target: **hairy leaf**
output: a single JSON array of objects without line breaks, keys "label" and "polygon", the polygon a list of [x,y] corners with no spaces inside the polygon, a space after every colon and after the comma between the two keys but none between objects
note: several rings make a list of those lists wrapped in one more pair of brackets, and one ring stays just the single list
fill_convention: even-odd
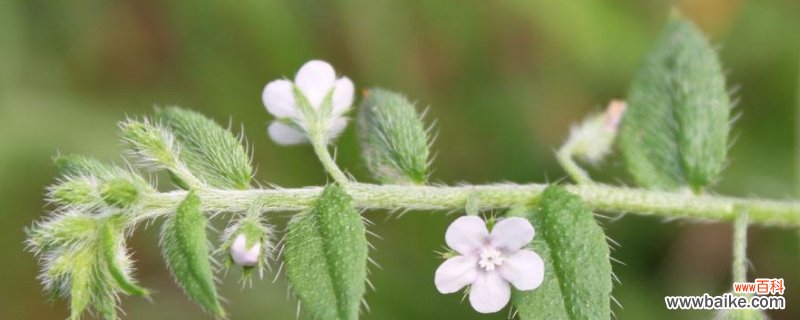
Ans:
[{"label": "hairy leaf", "polygon": [[367,255],[368,248],[364,226],[359,213],[353,206],[352,198],[339,187],[332,184],[324,190],[313,209],[297,215],[289,222],[284,257],[287,275],[291,283],[293,290],[300,300],[303,308],[315,319],[327,319],[350,320],[358,318],[359,303],[365,291]]},{"label": "hairy leaf", "polygon": [[523,292],[514,291],[513,300],[521,319],[610,319],[610,295],[612,288],[612,271],[609,259],[609,250],[603,230],[595,222],[593,214],[581,199],[558,186],[550,186],[544,192],[536,209],[524,208],[513,210],[508,214],[528,218],[536,228],[537,234],[532,244],[533,248],[542,258],[545,263],[544,281],[538,289]]},{"label": "hairy leaf", "polygon": [[672,190],[688,185],[696,192],[714,182],[723,167],[727,150],[731,103],[725,87],[725,79],[716,53],[707,40],[691,22],[681,18],[674,18],[666,27],[657,43],[636,74],[628,94],[628,109],[622,123],[619,141],[628,169],[639,184],[648,188]]},{"label": "hairy leaf", "polygon": [[177,163],[176,155],[178,151],[175,143],[173,134],[167,129],[154,125],[146,119],[144,121],[128,120],[120,124],[123,137],[128,143],[138,157],[138,159],[142,164],[157,167],[162,167],[166,169],[172,169]]},{"label": "hairy leaf", "polygon": [[55,294],[70,298],[70,319],[80,319],[87,310],[92,310],[105,319],[117,319],[118,293],[124,293],[138,295],[147,295],[147,290],[139,287],[132,281],[131,270],[131,262],[126,252],[124,238],[124,216],[120,214],[105,216],[89,216],[72,213],[55,216],[46,221],[36,225],[28,231],[30,248],[42,261],[42,273],[40,277],[47,289]]},{"label": "hairy leaf", "polygon": [[207,218],[201,210],[199,196],[191,190],[178,207],[176,213],[166,220],[163,226],[160,244],[168,267],[178,283],[182,287],[189,298],[201,305],[205,310],[221,317],[225,317],[225,312],[218,300],[210,259],[209,249],[206,234]]},{"label": "hairy leaf", "polygon": [[92,205],[100,200],[97,194],[96,189],[97,181],[89,177],[68,177],[62,182],[53,185],[49,187],[48,194],[49,199],[54,202],[61,205]]},{"label": "hairy leaf", "polygon": [[184,189],[204,187],[204,182],[195,176],[179,156],[180,152],[179,146],[172,132],[162,126],[153,124],[150,120],[146,119],[139,121],[130,119],[120,124],[123,137],[131,149],[131,153],[138,165],[153,170],[166,170],[174,180],[176,185]]},{"label": "hairy leaf", "polygon": [[149,296],[149,291],[137,285],[129,275],[128,258],[124,248],[124,234],[121,226],[117,222],[112,220],[104,224],[100,227],[99,240],[100,244],[99,249],[99,254],[108,271],[109,275],[114,279],[121,290],[130,295],[145,296]]},{"label": "hairy leaf", "polygon": [[136,203],[140,198],[141,194],[154,191],[153,187],[139,174],[118,166],[105,164],[92,158],[74,155],[56,157],[55,163],[62,176],[60,180],[48,188],[48,196],[50,200],[62,206],[72,208],[77,207],[95,209],[100,206],[107,206],[119,208],[126,208]]},{"label": "hairy leaf", "polygon": [[79,155],[63,155],[55,157],[54,162],[59,172],[62,176],[69,177],[94,176],[103,178],[108,173],[115,170],[111,167],[95,159]]},{"label": "hairy leaf", "polygon": [[427,178],[427,169],[429,152],[428,147],[428,136],[420,117],[417,113],[413,104],[400,94],[378,88],[370,90],[362,104],[358,119],[359,135],[363,156],[369,169],[375,178],[384,183],[405,183],[424,184]]},{"label": "hairy leaf", "polygon": [[238,138],[233,135],[230,131],[220,126],[212,120],[199,113],[175,107],[156,109],[156,118],[161,124],[170,129],[180,144],[180,157],[195,175],[209,184],[216,187],[223,188],[245,189],[249,187],[252,173],[248,154]]}]

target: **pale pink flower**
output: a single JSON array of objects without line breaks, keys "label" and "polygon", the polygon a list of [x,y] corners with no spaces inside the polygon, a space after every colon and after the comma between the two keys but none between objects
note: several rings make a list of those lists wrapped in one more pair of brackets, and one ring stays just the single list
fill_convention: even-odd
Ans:
[{"label": "pale pink flower", "polygon": [[541,285],[544,275],[544,264],[538,253],[523,248],[533,240],[534,229],[528,220],[517,217],[506,218],[497,222],[490,233],[483,219],[476,216],[462,216],[454,221],[448,228],[445,236],[447,245],[460,255],[447,259],[435,272],[435,284],[438,291],[444,294],[453,293],[469,285],[469,301],[473,308],[480,313],[490,313],[499,311],[510,301],[511,285],[522,291],[535,289]]},{"label": "pale pink flower", "polygon": [[232,259],[236,265],[246,267],[251,267],[258,264],[261,254],[261,243],[257,242],[253,244],[249,249],[246,245],[247,240],[245,234],[239,234],[235,239],[230,248],[230,254]]},{"label": "pale pink flower", "polygon": [[[268,129],[269,136],[279,144],[288,145],[304,143],[308,142],[307,135],[311,129],[322,131],[317,133],[323,135],[327,141],[334,139],[347,127],[347,119],[343,116],[352,106],[354,98],[354,86],[351,80],[346,77],[338,78],[333,68],[329,63],[319,60],[313,60],[304,64],[297,73],[293,82],[285,79],[275,80],[267,84],[262,93],[262,99],[267,111],[276,117],[277,121],[272,122]],[[314,115],[304,114],[297,102],[295,88],[308,102]],[[328,109],[322,108],[329,101]],[[330,94],[330,101],[326,100]]]}]

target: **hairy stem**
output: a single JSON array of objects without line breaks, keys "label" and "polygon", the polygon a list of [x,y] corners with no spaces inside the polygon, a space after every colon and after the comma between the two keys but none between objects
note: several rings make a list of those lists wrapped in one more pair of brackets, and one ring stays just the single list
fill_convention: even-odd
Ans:
[{"label": "hairy stem", "polygon": [[[567,190],[581,197],[592,209],[605,212],[651,215],[667,218],[685,218],[716,221],[733,221],[737,215],[736,207],[748,210],[750,224],[782,226],[800,226],[800,202],[790,201],[763,200],[653,191],[595,184],[566,186]],[[547,184],[529,184],[523,185],[509,184],[487,185],[439,186],[374,185],[370,184],[351,183],[346,191],[352,196],[357,207],[363,209],[412,210],[464,210],[469,197],[477,197],[481,200],[477,205],[482,210],[509,208],[536,202]],[[301,211],[311,206],[322,190],[321,186],[291,189],[205,190],[199,193],[204,212],[244,212],[256,199],[264,204],[263,211]],[[147,195],[136,220],[148,219],[172,213],[177,205],[186,195],[185,190]]]},{"label": "hairy stem", "polygon": [[557,160],[562,167],[566,172],[576,183],[581,184],[588,184],[593,182],[587,172],[583,169],[574,161],[572,153],[572,144],[565,144],[556,154]]},{"label": "hairy stem", "polygon": [[324,137],[316,134],[316,136],[320,137],[311,141],[315,153],[326,171],[339,185],[344,186],[348,185],[350,181],[338,166],[328,150],[326,142],[324,141]]},{"label": "hairy stem", "polygon": [[733,251],[732,274],[733,282],[746,282],[747,262],[746,258],[747,236],[748,214],[748,210],[737,206],[735,210],[736,215],[733,226]]}]

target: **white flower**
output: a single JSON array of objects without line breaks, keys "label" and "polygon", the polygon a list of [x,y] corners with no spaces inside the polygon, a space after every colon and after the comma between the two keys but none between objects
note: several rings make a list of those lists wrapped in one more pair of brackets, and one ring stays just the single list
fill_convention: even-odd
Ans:
[{"label": "white flower", "polygon": [[447,259],[435,272],[435,286],[442,294],[453,293],[470,284],[469,300],[473,308],[480,313],[490,313],[499,311],[510,301],[511,285],[522,291],[535,289],[542,283],[544,275],[544,264],[539,255],[530,250],[523,249],[534,237],[534,228],[526,219],[515,217],[503,219],[496,224],[490,233],[482,219],[475,216],[464,216],[455,220],[448,228],[445,236],[448,246],[460,255]]},{"label": "white flower", "polygon": [[236,265],[247,267],[251,267],[258,264],[261,253],[261,243],[257,242],[252,245],[249,249],[246,246],[247,239],[244,234],[239,234],[230,247],[230,255]]},{"label": "white flower", "polygon": [[347,119],[343,116],[352,106],[354,98],[354,86],[351,80],[346,77],[337,78],[333,67],[326,62],[319,60],[313,60],[304,64],[297,73],[293,82],[285,79],[274,80],[265,86],[262,96],[263,102],[269,113],[278,118],[268,128],[269,135],[276,143],[284,145],[298,144],[308,142],[307,134],[322,134],[327,142],[335,138],[343,131],[347,124]]}]

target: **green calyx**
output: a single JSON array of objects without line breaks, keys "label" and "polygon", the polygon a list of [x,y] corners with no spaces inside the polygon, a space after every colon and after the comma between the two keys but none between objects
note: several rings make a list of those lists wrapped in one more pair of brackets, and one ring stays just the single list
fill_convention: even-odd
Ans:
[{"label": "green calyx", "polygon": [[139,191],[137,187],[129,181],[124,179],[114,179],[105,183],[101,188],[101,195],[104,201],[109,205],[121,208],[129,206],[137,201],[139,196]]}]

